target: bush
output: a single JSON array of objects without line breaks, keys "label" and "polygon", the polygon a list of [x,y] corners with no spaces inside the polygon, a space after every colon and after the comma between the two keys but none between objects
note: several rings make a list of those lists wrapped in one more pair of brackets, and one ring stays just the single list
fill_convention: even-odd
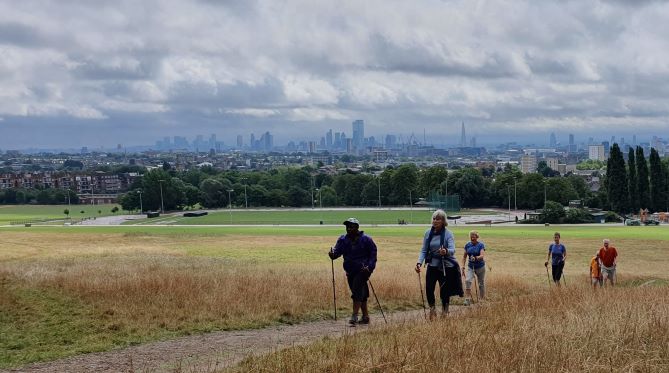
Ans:
[{"label": "bush", "polygon": [[569,209],[566,213],[566,216],[564,220],[567,223],[574,224],[589,223],[593,221],[592,217],[587,210],[580,208]]},{"label": "bush", "polygon": [[612,211],[608,211],[605,215],[605,222],[622,222],[622,217],[616,213]]},{"label": "bush", "polygon": [[559,203],[551,201],[547,201],[543,210],[543,223],[560,223],[565,216],[565,211],[563,206]]}]

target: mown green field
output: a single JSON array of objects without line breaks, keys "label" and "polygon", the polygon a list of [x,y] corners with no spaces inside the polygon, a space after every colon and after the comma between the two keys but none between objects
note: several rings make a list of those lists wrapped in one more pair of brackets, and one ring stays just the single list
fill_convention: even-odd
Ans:
[{"label": "mown green field", "polygon": [[[307,210],[303,209],[297,210],[253,210],[249,211],[243,210],[234,210],[230,211],[220,210],[201,217],[183,217],[181,213],[168,215],[157,218],[138,221],[130,221],[125,224],[154,224],[201,225],[225,225],[234,224],[251,225],[256,224],[293,225],[303,224],[320,225],[339,224],[348,218],[355,217],[363,224],[369,225],[376,224],[397,224],[401,221],[411,224],[430,223],[432,211],[424,208],[417,208],[412,210],[392,210],[388,209],[372,210],[353,209],[347,210]],[[462,216],[474,214],[479,215],[491,215],[492,211],[480,210],[449,213],[449,214]]]},{"label": "mown green field", "polygon": [[[63,205],[0,205],[0,225],[9,224],[13,222],[26,222],[30,221],[35,222],[40,221],[62,219],[68,218],[64,213],[65,208],[70,210],[69,217],[73,220],[78,220],[96,217],[114,215],[111,211],[116,205],[120,210],[120,206],[113,204],[103,204],[101,205]],[[115,214],[121,214],[124,212],[120,211]]]}]

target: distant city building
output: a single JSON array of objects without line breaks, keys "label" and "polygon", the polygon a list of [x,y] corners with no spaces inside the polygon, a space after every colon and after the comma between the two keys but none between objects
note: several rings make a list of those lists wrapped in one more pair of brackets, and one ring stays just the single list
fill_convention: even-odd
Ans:
[{"label": "distant city building", "polygon": [[595,145],[597,144],[593,145],[589,145],[589,155],[588,159],[592,160],[605,161],[606,159],[605,152],[605,148],[603,144]]},{"label": "distant city building", "polygon": [[538,167],[537,157],[534,155],[526,155],[528,154],[521,156],[521,172],[524,173],[530,173],[537,172],[537,165]]},{"label": "distant city building", "polygon": [[464,121],[461,124],[461,133],[460,146],[462,147],[466,147],[467,145],[465,129]]},{"label": "distant city building", "polygon": [[546,157],[544,160],[549,168],[550,168],[555,171],[558,171],[558,165],[559,163],[558,158],[554,157]]},{"label": "distant city building", "polygon": [[576,153],[578,149],[577,148],[577,144],[576,146],[575,141],[574,134],[569,134],[569,141],[568,152],[571,153]]},{"label": "distant city building", "polygon": [[240,148],[240,150],[243,146],[243,139],[242,135],[237,135],[237,138],[236,142],[237,148]]},{"label": "distant city building", "polygon": [[394,135],[386,135],[385,140],[385,147],[389,149],[395,148],[397,144],[397,137]]},{"label": "distant city building", "polygon": [[553,131],[550,135],[549,146],[551,147],[555,147],[557,144],[556,136],[554,132]]},{"label": "distant city building", "polygon": [[326,148],[330,149],[331,148],[333,147],[333,132],[331,128],[326,134]]},{"label": "distant city building", "polygon": [[356,120],[352,122],[352,128],[353,136],[352,138],[353,146],[357,148],[358,149],[362,148],[364,139],[364,120]]}]

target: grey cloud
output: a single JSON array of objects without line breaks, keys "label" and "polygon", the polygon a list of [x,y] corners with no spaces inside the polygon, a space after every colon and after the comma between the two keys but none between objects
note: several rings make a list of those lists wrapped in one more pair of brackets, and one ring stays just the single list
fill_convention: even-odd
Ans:
[{"label": "grey cloud", "polygon": [[0,44],[7,44],[18,45],[24,47],[38,47],[48,45],[49,38],[33,26],[19,23],[7,22],[9,23],[0,23]]}]

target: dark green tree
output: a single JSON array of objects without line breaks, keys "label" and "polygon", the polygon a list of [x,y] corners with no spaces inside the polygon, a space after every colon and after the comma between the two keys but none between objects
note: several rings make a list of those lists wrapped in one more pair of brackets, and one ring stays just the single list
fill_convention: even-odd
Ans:
[{"label": "dark green tree", "polygon": [[[647,163],[644,155],[643,148],[637,145],[636,152],[636,160],[637,182],[637,191],[639,198],[639,207],[645,209],[651,207],[650,195],[649,180],[649,173]],[[608,199],[612,200],[611,197]]]},{"label": "dark green tree", "polygon": [[628,154],[628,181],[629,187],[630,205],[631,211],[635,212],[639,210],[639,197],[637,189],[638,185],[636,169],[635,153],[634,148],[630,147]]},{"label": "dark green tree", "polygon": [[557,202],[551,201],[547,201],[543,209],[543,221],[547,223],[560,223],[565,216],[565,211],[563,205]]},{"label": "dark green tree", "polygon": [[654,148],[651,148],[649,160],[650,166],[650,184],[651,210],[654,212],[662,211],[666,208],[667,202],[667,188],[665,171],[658,153]]},{"label": "dark green tree", "polygon": [[431,191],[440,191],[440,185],[447,179],[448,173],[445,167],[441,166],[433,166],[425,169],[419,172],[418,189],[418,193],[420,197],[427,197]]},{"label": "dark green tree", "polygon": [[611,209],[619,213],[627,213],[630,209],[629,203],[628,182],[627,173],[623,156],[617,143],[614,143],[610,151],[610,156],[607,163],[607,179],[606,183],[608,196],[608,200],[610,201]]}]

